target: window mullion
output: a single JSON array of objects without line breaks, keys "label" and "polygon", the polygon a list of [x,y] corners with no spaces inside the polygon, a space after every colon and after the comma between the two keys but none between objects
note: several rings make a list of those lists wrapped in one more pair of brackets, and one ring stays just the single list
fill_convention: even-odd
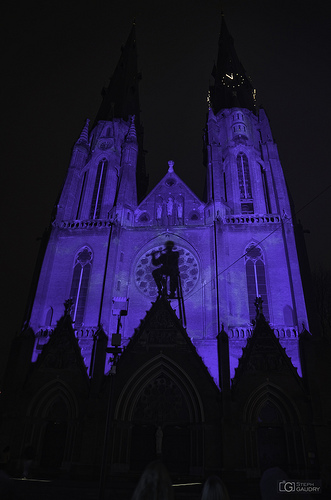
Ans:
[{"label": "window mullion", "polygon": [[81,266],[81,268],[77,293],[75,306],[73,318],[73,321],[75,321],[77,312],[78,304],[80,293],[82,280],[83,272],[83,266]]},{"label": "window mullion", "polygon": [[247,193],[247,188],[245,175],[244,162],[243,155],[240,156],[241,161],[241,165],[243,178],[244,194],[246,200],[248,198]]},{"label": "window mullion", "polygon": [[258,281],[257,277],[256,262],[256,261],[253,262],[254,271],[255,283],[256,293],[256,297],[259,297]]},{"label": "window mullion", "polygon": [[104,161],[102,161],[101,164],[101,170],[98,184],[98,188],[95,203],[93,215],[93,219],[97,218],[96,217],[97,210],[99,198],[101,186],[102,179],[104,167]]}]

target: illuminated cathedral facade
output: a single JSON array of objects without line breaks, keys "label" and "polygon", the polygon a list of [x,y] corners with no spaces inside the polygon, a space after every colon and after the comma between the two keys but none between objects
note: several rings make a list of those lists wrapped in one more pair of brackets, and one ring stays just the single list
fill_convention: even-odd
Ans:
[{"label": "illuminated cathedral facade", "polygon": [[[157,429],[162,428],[162,438],[158,452],[172,471],[197,476],[211,472],[238,473],[242,478],[258,477],[266,466],[278,465],[295,474],[317,469],[317,453],[311,421],[311,409],[303,376],[304,343],[310,336],[290,203],[282,168],[266,112],[256,107],[255,92],[236,53],[223,18],[213,84],[208,93],[209,108],[204,138],[205,196],[201,201],[176,173],[176,164],[169,159],[167,175],[148,193],[142,142],[143,130],[140,123],[135,31],[133,27],[108,88],[103,90],[103,100],[93,127],[87,120],[73,149],[67,175],[45,242],[35,290],[24,330],[15,341],[15,356],[11,358],[7,372],[8,411],[18,405],[20,416],[4,421],[4,429],[12,436],[12,446],[18,458],[27,442],[36,450],[36,467],[65,470],[75,474],[99,471],[113,361],[112,334],[120,333],[120,353],[114,381],[107,461],[109,470],[117,474],[135,473],[155,457]],[[181,289],[175,298],[159,297],[153,274],[152,252],[162,252],[170,240],[177,254]],[[18,361],[21,367],[20,374],[14,375]]]}]

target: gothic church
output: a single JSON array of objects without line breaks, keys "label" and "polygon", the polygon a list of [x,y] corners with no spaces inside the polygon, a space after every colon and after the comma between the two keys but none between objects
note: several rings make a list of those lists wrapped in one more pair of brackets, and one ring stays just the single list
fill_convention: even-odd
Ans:
[{"label": "gothic church", "polygon": [[[25,328],[15,340],[8,365],[4,391],[5,403],[0,436],[10,436],[13,457],[18,461],[27,442],[35,448],[35,466],[41,470],[61,470],[75,477],[85,473],[97,477],[101,466],[108,400],[112,401],[106,452],[107,471],[122,475],[137,473],[159,454],[173,473],[196,477],[222,471],[223,477],[258,478],[266,467],[278,465],[296,477],[317,474],[319,446],[312,420],[313,410],[306,377],[311,340],[295,237],[295,224],[283,172],[266,113],[256,107],[255,91],[236,53],[233,40],[222,17],[217,62],[212,73],[214,81],[208,92],[208,113],[204,137],[205,197],[201,201],[176,173],[176,163],[169,161],[167,175],[147,194],[147,178],[144,161],[143,129],[139,119],[138,73],[134,25],[124,48],[92,127],[87,120],[73,149],[67,175],[47,236],[43,244],[36,289],[31,301]],[[180,285],[175,297],[159,296],[153,274],[153,252],[162,252],[170,240],[178,257]]]}]

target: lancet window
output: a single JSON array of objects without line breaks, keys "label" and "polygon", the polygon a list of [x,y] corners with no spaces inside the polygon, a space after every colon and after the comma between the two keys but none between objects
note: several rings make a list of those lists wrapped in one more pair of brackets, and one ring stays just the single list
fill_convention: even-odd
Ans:
[{"label": "lancet window", "polygon": [[268,297],[267,292],[265,269],[264,257],[261,249],[253,244],[252,244],[246,249],[245,260],[246,274],[248,295],[249,311],[250,319],[255,318],[256,314],[255,303],[256,297],[261,297],[263,302],[262,304],[264,316],[269,319]]},{"label": "lancet window", "polygon": [[96,178],[94,188],[91,206],[90,215],[90,219],[96,219],[100,218],[100,214],[102,201],[104,190],[106,175],[108,164],[108,160],[102,159],[98,165]]},{"label": "lancet window", "polygon": [[252,199],[251,183],[250,179],[248,159],[246,155],[241,151],[237,156],[237,166],[239,182],[240,195],[240,199],[244,200],[245,199]]},{"label": "lancet window", "polygon": [[50,307],[47,312],[46,315],[45,322],[45,326],[50,326],[52,325],[53,313],[53,309],[54,308]]},{"label": "lancet window", "polygon": [[76,257],[74,265],[70,296],[74,302],[73,311],[73,320],[76,326],[83,323],[88,287],[91,269],[92,259],[93,258],[91,248],[85,247],[79,251]]},{"label": "lancet window", "polygon": [[87,180],[87,171],[84,172],[84,173],[81,191],[79,202],[77,210],[76,219],[80,219],[81,215],[82,208],[84,196],[86,188]]},{"label": "lancet window", "polygon": [[270,201],[269,192],[268,188],[266,171],[263,169],[262,165],[260,166],[261,170],[262,183],[263,187],[264,195],[266,207],[266,213],[271,213]]}]

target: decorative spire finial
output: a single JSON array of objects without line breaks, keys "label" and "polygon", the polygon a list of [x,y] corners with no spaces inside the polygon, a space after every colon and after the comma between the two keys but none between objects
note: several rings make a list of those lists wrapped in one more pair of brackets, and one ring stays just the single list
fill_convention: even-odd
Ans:
[{"label": "decorative spire finial", "polygon": [[71,311],[74,303],[72,299],[71,298],[66,300],[65,300],[64,304],[65,308],[65,312],[64,313],[65,316],[71,315]]},{"label": "decorative spire finial", "polygon": [[131,123],[130,126],[126,139],[128,141],[132,141],[132,140],[136,141],[137,140],[135,124],[135,115],[132,115],[130,118]]},{"label": "decorative spire finial", "polygon": [[263,313],[262,306],[263,300],[261,296],[257,297],[256,297],[254,304],[256,309],[256,317],[259,318]]},{"label": "decorative spire finial", "polygon": [[208,109],[210,110],[212,108],[211,99],[211,95],[210,90],[208,90],[207,97],[206,101],[207,100]]},{"label": "decorative spire finial", "polygon": [[173,173],[174,171],[173,166],[174,168],[174,161],[170,160],[168,162],[169,169],[168,167],[168,173]]},{"label": "decorative spire finial", "polygon": [[86,121],[79,138],[77,142],[77,144],[88,144],[88,138],[89,126],[90,120],[88,119],[86,119]]}]

